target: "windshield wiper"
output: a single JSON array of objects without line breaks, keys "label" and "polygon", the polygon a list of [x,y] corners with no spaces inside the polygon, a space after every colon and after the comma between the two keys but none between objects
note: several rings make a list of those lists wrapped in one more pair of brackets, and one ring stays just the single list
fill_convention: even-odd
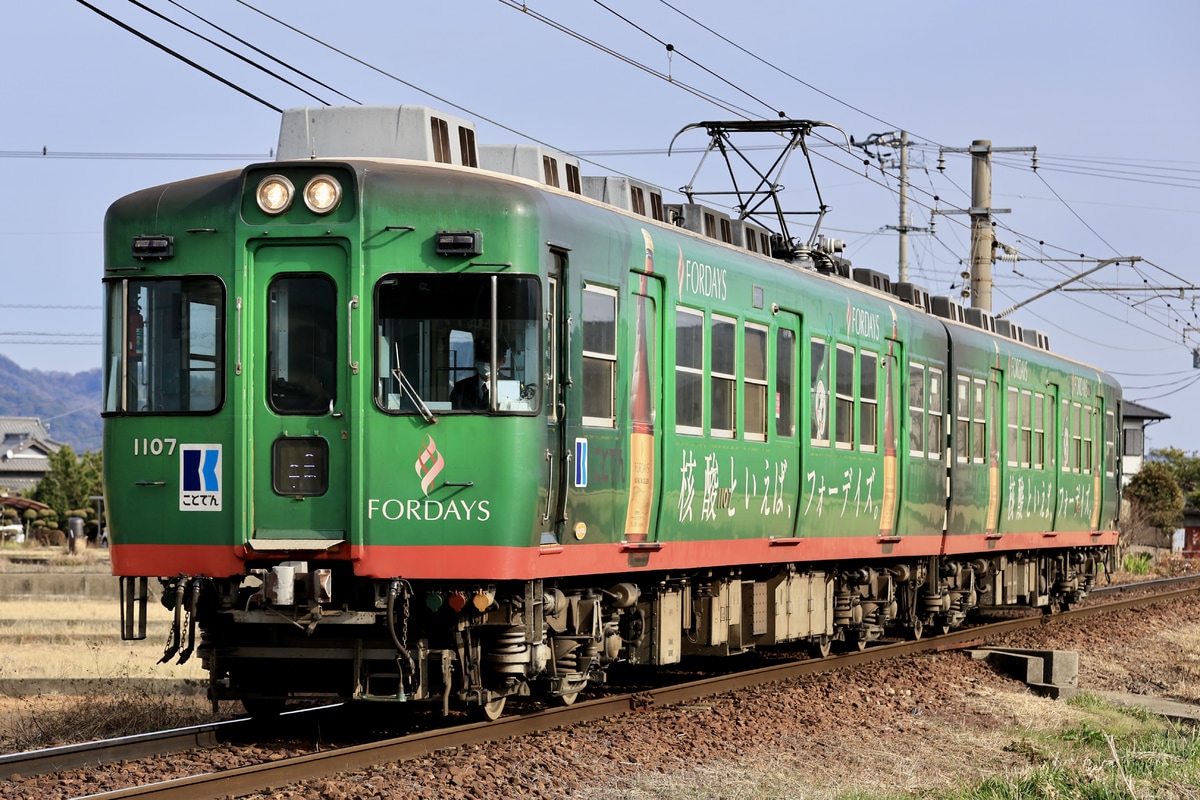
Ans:
[{"label": "windshield wiper", "polygon": [[400,367],[400,355],[399,346],[397,343],[395,348],[396,352],[397,365],[391,372],[400,385],[403,392],[408,395],[424,419],[431,424],[437,424],[438,420],[418,394],[405,375]]}]

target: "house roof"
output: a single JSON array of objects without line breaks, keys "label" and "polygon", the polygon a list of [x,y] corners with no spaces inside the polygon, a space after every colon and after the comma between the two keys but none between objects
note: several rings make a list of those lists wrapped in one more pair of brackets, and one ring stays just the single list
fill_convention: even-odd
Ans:
[{"label": "house roof", "polygon": [[1154,420],[1163,420],[1172,418],[1169,414],[1127,400],[1123,402],[1123,416],[1127,419]]}]

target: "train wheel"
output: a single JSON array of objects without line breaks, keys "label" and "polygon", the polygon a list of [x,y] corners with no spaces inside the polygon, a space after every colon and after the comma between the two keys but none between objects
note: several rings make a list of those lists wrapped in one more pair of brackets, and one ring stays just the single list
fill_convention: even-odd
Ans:
[{"label": "train wheel", "polygon": [[500,696],[476,707],[476,713],[482,720],[492,722],[497,720],[502,716],[506,703],[507,696]]},{"label": "train wheel", "polygon": [[813,639],[810,643],[810,655],[814,658],[825,658],[830,654],[832,643],[829,637],[823,635]]}]

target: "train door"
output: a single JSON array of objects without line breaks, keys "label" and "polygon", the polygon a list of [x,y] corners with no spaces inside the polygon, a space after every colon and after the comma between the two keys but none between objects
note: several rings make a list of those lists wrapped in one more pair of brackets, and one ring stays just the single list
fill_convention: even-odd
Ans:
[{"label": "train door", "polygon": [[[662,448],[663,437],[657,429],[662,398],[660,374],[661,362],[661,287],[657,277],[643,272],[635,272],[631,277],[631,301],[634,323],[629,379],[629,419],[628,498],[624,530],[625,540],[629,542],[656,542],[661,499],[662,466],[664,459]],[[651,268],[648,255],[647,270]]]},{"label": "train door", "polygon": [[347,418],[350,373],[358,368],[351,360],[351,314],[358,301],[347,296],[348,253],[338,244],[263,244],[252,253],[251,301],[256,307],[247,315],[264,323],[249,328],[266,331],[249,342],[250,430],[246,443],[251,481],[251,549],[324,550],[348,539],[348,454],[353,418]]},{"label": "train door", "polygon": [[1046,437],[1048,450],[1047,467],[1049,479],[1049,501],[1051,513],[1047,530],[1053,531],[1058,530],[1058,521],[1061,513],[1060,490],[1062,483],[1061,467],[1069,454],[1069,448],[1062,438],[1064,430],[1069,440],[1069,414],[1063,415],[1060,403],[1060,390],[1058,384],[1047,383],[1046,419],[1045,423],[1047,427]]},{"label": "train door", "polygon": [[[545,349],[547,385],[545,411],[548,424],[547,447],[545,454],[548,479],[546,499],[541,516],[541,545],[557,545],[564,541],[562,528],[566,521],[566,504],[570,485],[579,485],[573,444],[567,441],[566,401],[570,382],[570,332],[572,321],[566,311],[567,268],[568,262],[565,252],[551,251],[551,260],[546,287],[544,338],[547,344]],[[579,460],[586,460],[586,452],[582,452]],[[586,461],[581,468],[586,469]]]},{"label": "train door", "polygon": [[[800,476],[804,475],[803,450],[801,446],[797,420],[797,403],[799,399],[799,372],[798,347],[801,322],[799,315],[781,309],[776,316],[777,325],[774,345],[773,404],[768,403],[768,414],[773,407],[774,428],[768,427],[768,437],[785,447],[789,484],[783,490],[792,496],[798,497],[800,492]],[[801,514],[792,514],[792,536],[796,536]]]},{"label": "train door", "polygon": [[881,412],[883,416],[882,426],[883,434],[881,446],[884,457],[883,490],[881,506],[879,535],[883,538],[895,537],[899,505],[901,476],[905,473],[901,463],[907,452],[907,448],[902,448],[899,443],[908,439],[901,436],[901,409],[908,406],[901,404],[901,387],[903,383],[900,365],[905,363],[902,342],[888,338],[887,351],[882,358],[882,377],[883,400]]}]

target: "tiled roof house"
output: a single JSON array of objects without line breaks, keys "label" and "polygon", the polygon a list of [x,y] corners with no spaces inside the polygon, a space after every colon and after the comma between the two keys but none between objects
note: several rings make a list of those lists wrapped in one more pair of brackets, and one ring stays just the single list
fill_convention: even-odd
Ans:
[{"label": "tiled roof house", "polygon": [[49,456],[63,448],[63,443],[52,440],[39,418],[33,417],[0,417],[0,495],[15,495],[23,491],[34,488],[50,469]]}]

